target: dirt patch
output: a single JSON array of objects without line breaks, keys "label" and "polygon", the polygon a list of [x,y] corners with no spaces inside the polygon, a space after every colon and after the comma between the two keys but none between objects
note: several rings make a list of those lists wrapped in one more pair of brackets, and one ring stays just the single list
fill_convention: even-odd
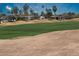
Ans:
[{"label": "dirt patch", "polygon": [[20,37],[13,40],[0,40],[0,55],[32,55],[30,56],[35,55],[42,55],[40,56],[45,55],[45,56],[52,55],[65,55],[63,56],[69,55],[67,56],[74,55],[78,55],[79,57],[79,30],[68,30],[64,31],[58,31],[54,32],[46,33],[39,35],[28,37]]},{"label": "dirt patch", "polygon": [[[33,20],[25,21],[21,21],[11,22],[7,22],[0,24],[0,26],[9,26],[22,24],[30,24],[41,23],[52,22],[52,21],[45,19],[43,20]],[[53,20],[53,22],[56,22],[58,20]]]}]

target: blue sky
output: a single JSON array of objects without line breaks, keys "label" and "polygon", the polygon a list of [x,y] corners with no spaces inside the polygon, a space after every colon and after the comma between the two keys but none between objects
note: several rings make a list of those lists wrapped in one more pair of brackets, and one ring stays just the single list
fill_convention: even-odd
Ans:
[{"label": "blue sky", "polygon": [[[30,7],[31,8],[37,12],[39,13],[44,10],[43,9],[43,8],[40,7],[43,5],[46,7],[44,8],[52,8],[52,6],[56,5],[58,9],[57,12],[57,14],[61,14],[66,12],[70,12],[71,11],[72,12],[79,13],[79,3],[28,3],[28,4]],[[0,14],[2,12],[3,13],[7,13],[6,6],[8,6],[12,8],[14,8],[16,5],[19,9],[23,9],[21,8],[23,7],[25,3],[0,3]]]}]

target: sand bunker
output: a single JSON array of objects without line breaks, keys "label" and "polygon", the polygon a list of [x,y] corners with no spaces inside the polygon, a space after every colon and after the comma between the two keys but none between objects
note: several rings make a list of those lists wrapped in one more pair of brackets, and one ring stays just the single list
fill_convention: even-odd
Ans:
[{"label": "sand bunker", "polygon": [[[10,22],[1,23],[0,26],[9,26],[22,24],[29,24],[42,23],[51,22],[53,22],[49,20],[45,19],[46,20],[32,20],[26,21],[22,21]],[[52,21],[54,22],[58,21],[56,20]]]},{"label": "sand bunker", "polygon": [[43,56],[52,55],[66,55],[64,56],[69,55],[78,55],[79,57],[79,30],[68,30],[64,31],[59,31],[47,33],[42,34],[34,36],[28,37],[22,37],[16,38],[12,40],[0,40],[0,55],[45,55]]}]

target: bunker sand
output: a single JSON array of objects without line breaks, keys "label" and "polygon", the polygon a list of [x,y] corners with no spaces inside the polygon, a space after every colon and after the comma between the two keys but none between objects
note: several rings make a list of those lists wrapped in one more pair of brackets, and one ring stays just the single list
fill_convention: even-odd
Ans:
[{"label": "bunker sand", "polygon": [[59,31],[47,33],[42,34],[34,36],[26,37],[21,37],[15,38],[12,40],[0,40],[0,55],[11,55],[16,56],[14,55],[18,56],[16,55],[20,56],[18,55],[24,55],[29,56],[27,55],[32,56],[32,55],[37,56],[37,55],[40,56],[38,55],[45,56],[49,56],[53,55],[51,56],[55,55],[58,56],[56,55],[61,56],[59,55],[64,56],[62,55],[66,56],[69,55],[67,56],[74,55],[78,55],[79,57],[79,30],[67,30],[65,31]]},{"label": "bunker sand", "polygon": [[[47,23],[45,22],[50,23],[51,23],[53,22],[46,19],[42,20],[32,20],[26,21],[22,21],[10,22],[1,23],[0,26],[9,26],[22,24],[30,24],[43,23]],[[55,22],[57,22],[57,20],[52,21]]]}]

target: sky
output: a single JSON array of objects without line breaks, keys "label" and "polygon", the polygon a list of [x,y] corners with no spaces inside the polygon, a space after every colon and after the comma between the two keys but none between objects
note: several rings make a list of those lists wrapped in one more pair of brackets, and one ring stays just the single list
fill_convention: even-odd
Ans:
[{"label": "sky", "polygon": [[[39,13],[40,14],[44,9],[40,6],[44,5],[46,9],[47,8],[51,8],[52,10],[52,6],[57,6],[58,9],[56,13],[59,14],[65,13],[68,12],[74,12],[78,14],[79,12],[79,3],[27,3],[30,7],[32,9]],[[7,14],[8,12],[7,7],[6,9],[7,6],[11,8],[11,9],[15,7],[16,5],[19,9],[23,9],[21,8],[23,7],[25,3],[0,3],[0,13],[3,13]]]}]

